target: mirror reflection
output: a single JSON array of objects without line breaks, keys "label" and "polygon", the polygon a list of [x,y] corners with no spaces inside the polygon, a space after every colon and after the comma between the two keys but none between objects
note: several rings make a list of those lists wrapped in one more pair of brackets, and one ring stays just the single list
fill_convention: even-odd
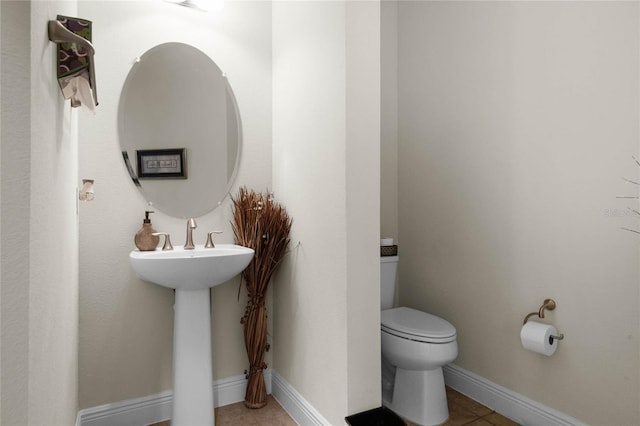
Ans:
[{"label": "mirror reflection", "polygon": [[180,43],[166,43],[154,47],[145,53],[134,63],[124,84],[120,100],[118,116],[118,131],[123,158],[134,183],[138,186],[147,201],[152,203],[154,208],[174,217],[199,217],[213,210],[227,194],[235,176],[241,148],[240,120],[235,99],[227,80],[219,68],[206,54],[191,46]]}]

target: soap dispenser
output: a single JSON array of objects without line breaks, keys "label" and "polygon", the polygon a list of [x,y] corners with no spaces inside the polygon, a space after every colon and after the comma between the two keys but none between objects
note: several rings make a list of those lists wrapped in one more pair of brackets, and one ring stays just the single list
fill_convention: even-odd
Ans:
[{"label": "soap dispenser", "polygon": [[154,211],[145,211],[145,218],[143,222],[142,228],[136,233],[134,240],[136,247],[141,251],[152,251],[156,249],[159,243],[159,236],[154,236],[153,233],[157,232],[152,228],[151,221],[148,215]]}]

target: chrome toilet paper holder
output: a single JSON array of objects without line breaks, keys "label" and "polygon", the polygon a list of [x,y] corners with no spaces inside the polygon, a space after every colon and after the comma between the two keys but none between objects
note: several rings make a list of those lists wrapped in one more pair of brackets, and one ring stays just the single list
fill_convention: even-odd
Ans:
[{"label": "chrome toilet paper holder", "polygon": [[[552,299],[545,299],[542,305],[537,312],[531,312],[524,318],[523,325],[526,324],[530,317],[534,316],[538,316],[540,318],[544,318],[544,310],[554,310],[557,306],[555,301]],[[564,339],[564,334],[559,332],[559,335],[551,335],[550,337],[553,339],[560,340]]]}]

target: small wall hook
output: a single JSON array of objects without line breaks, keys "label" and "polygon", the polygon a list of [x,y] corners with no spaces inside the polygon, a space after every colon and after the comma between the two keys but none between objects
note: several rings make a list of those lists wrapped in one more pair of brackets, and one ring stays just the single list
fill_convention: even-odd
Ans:
[{"label": "small wall hook", "polygon": [[91,201],[95,198],[94,187],[94,179],[82,179],[83,185],[79,192],[79,200],[84,201]]}]

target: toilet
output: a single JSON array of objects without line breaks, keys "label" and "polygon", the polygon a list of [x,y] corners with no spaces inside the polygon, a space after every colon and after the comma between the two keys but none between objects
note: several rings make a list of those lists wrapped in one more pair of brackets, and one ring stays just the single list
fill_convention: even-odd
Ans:
[{"label": "toilet", "polygon": [[442,424],[448,419],[449,415],[442,367],[456,359],[458,352],[455,327],[444,319],[421,311],[405,307],[392,308],[395,291],[398,256],[382,256],[381,261],[381,329],[383,405],[410,421],[424,426]]}]

